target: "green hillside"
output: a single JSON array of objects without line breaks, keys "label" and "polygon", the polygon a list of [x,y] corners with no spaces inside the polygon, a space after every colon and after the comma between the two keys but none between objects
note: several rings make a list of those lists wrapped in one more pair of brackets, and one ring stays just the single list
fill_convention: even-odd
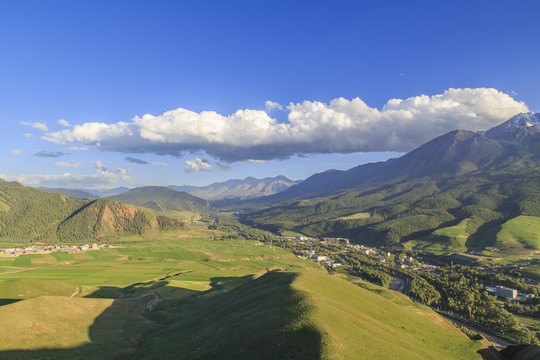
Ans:
[{"label": "green hillside", "polygon": [[[498,231],[503,223],[521,215],[540,216],[540,171],[536,168],[522,168],[518,162],[511,167],[505,167],[498,171],[480,172],[459,176],[442,178],[427,178],[361,185],[324,196],[292,201],[262,210],[246,212],[241,217],[245,223],[277,232],[292,231],[312,236],[335,236],[346,237],[361,243],[375,245],[389,245],[414,240],[429,245],[426,241],[435,243],[434,248],[461,251],[467,249],[482,249],[489,246],[495,246],[496,241],[506,241],[504,237],[497,238]],[[522,241],[531,241],[526,236]]]},{"label": "green hillside", "polygon": [[50,240],[56,238],[56,232],[59,224],[88,203],[88,201],[70,198],[60,194],[55,194],[41,191],[30,187],[26,187],[14,182],[6,182],[2,180],[0,183],[0,208],[0,237],[4,239],[23,240]]},{"label": "green hillside", "polygon": [[495,246],[506,250],[510,249],[517,250],[525,249],[540,250],[540,217],[536,216],[519,216],[502,224],[501,229],[497,234],[497,238]]},{"label": "green hillside", "polygon": [[130,190],[121,194],[109,197],[109,199],[120,202],[144,207],[159,211],[171,210],[180,211],[190,211],[204,214],[216,212],[214,207],[204,200],[189,194],[185,192],[181,192],[168,187],[151,186],[141,187]]},{"label": "green hillside", "polygon": [[285,358],[308,359],[375,359],[388,358],[411,359],[498,359],[497,354],[482,340],[471,340],[428,308],[413,302],[403,295],[355,279],[350,280],[341,275],[331,275],[314,263],[298,259],[291,253],[249,240],[211,240],[220,236],[220,232],[189,226],[182,230],[146,236],[134,236],[120,239],[121,243],[131,242],[130,246],[73,254],[71,261],[60,261],[50,255],[51,262],[34,262],[27,268],[14,269],[8,265],[0,265],[0,289],[5,289],[4,295],[20,301],[0,306],[0,332],[0,359],[104,359],[108,358],[153,359],[281,359]]},{"label": "green hillside", "polygon": [[416,305],[406,298],[381,289],[382,295],[367,290],[339,277],[327,275],[319,271],[288,272],[269,273],[226,293],[189,303],[176,311],[167,313],[167,325],[147,340],[135,359],[151,359],[157,356],[163,359],[185,358],[258,359],[295,358],[302,359],[355,359],[360,355],[364,359],[398,358],[403,359],[435,358],[440,359],[482,359],[477,351],[485,347],[485,343],[470,340],[459,331],[426,307]]},{"label": "green hillside", "polygon": [[456,225],[437,229],[427,236],[416,240],[412,240],[404,243],[404,246],[408,248],[415,247],[413,248],[433,251],[452,251],[463,252],[467,250],[466,243],[470,235],[467,231],[467,227],[470,219],[465,219]]},{"label": "green hillside", "polygon": [[52,193],[59,193],[69,197],[89,200],[99,198],[99,196],[97,196],[88,192],[81,190],[72,189],[64,188],[55,188],[39,187],[38,189],[42,191],[44,191]]},{"label": "green hillside", "polygon": [[104,240],[113,237],[134,234],[141,234],[163,230],[177,229],[184,226],[184,221],[177,215],[171,217],[137,209],[108,199],[86,200],[70,198],[62,194],[45,192],[13,182],[8,182],[0,180],[0,236],[4,242],[71,242]]}]

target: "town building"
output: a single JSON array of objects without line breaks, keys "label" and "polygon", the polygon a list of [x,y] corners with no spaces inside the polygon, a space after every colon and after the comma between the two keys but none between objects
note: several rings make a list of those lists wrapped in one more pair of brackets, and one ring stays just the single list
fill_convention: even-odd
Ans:
[{"label": "town building", "polygon": [[322,238],[322,242],[326,244],[341,245],[349,245],[349,239],[345,238]]},{"label": "town building", "polygon": [[495,289],[496,295],[502,297],[509,299],[516,299],[517,297],[517,290],[501,286],[497,286]]}]

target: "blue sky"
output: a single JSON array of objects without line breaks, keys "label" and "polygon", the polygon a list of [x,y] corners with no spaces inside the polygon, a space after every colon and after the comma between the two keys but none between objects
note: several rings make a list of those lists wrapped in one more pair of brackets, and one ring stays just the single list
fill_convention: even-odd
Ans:
[{"label": "blue sky", "polygon": [[3,127],[0,145],[3,162],[0,177],[35,186],[61,186],[79,188],[109,188],[119,186],[204,184],[236,178],[284,175],[296,180],[330,168],[345,169],[367,162],[382,160],[401,154],[438,135],[457,128],[484,130],[521,111],[540,112],[540,49],[538,45],[540,3],[536,1],[259,1],[0,1],[0,120]]}]

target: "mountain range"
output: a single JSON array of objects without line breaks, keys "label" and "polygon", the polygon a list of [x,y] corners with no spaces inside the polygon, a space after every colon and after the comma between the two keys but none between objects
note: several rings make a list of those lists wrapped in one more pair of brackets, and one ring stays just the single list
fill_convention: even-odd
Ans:
[{"label": "mountain range", "polygon": [[[436,230],[461,225],[465,229],[458,239],[439,239],[441,248],[457,241],[461,250],[498,246],[497,231],[507,221],[520,216],[540,216],[540,114],[518,114],[502,124],[484,132],[457,130],[438,137],[397,159],[363,165],[344,171],[328,171],[314,175],[282,192],[255,202],[245,202],[242,206],[244,223],[278,232],[290,230],[314,236],[348,236],[354,240],[368,244],[383,245],[402,243],[417,239],[429,239],[429,235]],[[539,244],[523,244],[523,248],[538,249]]]},{"label": "mountain range", "polygon": [[[197,197],[223,205],[226,204],[233,204],[241,200],[273,195],[301,182],[299,181],[294,181],[280,175],[280,176],[257,179],[252,177],[248,177],[244,179],[234,179],[223,182],[218,182],[205,186],[197,186],[185,185],[181,186],[171,185],[167,187],[182,192],[186,192]],[[125,187],[121,187],[105,190],[75,189],[59,188],[53,188],[39,187],[40,190],[56,193],[61,193],[67,196],[84,199],[94,199],[100,197],[111,197],[125,193],[132,189]]]},{"label": "mountain range", "polygon": [[300,183],[300,181],[294,181],[280,175],[276,177],[269,177],[261,179],[257,179],[252,177],[248,177],[242,180],[238,179],[229,180],[224,182],[218,182],[205,186],[175,186],[171,185],[170,187],[180,191],[184,191],[211,202],[223,200],[229,203],[233,201],[254,198],[269,196],[280,192],[294,185]]}]

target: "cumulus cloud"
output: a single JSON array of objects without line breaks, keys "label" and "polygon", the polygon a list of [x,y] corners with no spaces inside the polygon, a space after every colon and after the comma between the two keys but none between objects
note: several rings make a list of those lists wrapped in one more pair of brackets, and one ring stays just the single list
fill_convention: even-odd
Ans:
[{"label": "cumulus cloud", "polygon": [[54,152],[50,152],[38,150],[34,150],[36,151],[33,151],[33,156],[42,157],[56,158],[61,156],[66,154],[60,151]]},{"label": "cumulus cloud", "polygon": [[126,174],[129,174],[132,170],[133,169],[128,169],[118,168],[116,169],[115,170],[116,174],[118,174],[122,180],[129,181],[133,180]]},{"label": "cumulus cloud", "polygon": [[[85,188],[89,189],[98,188],[105,186],[109,186],[118,183],[121,179],[124,180],[121,175],[116,174],[106,171],[102,171],[98,169],[94,174],[74,174],[70,173],[58,174],[32,174],[15,176],[11,175],[0,175],[0,177],[9,181],[16,181],[22,184],[29,186],[67,187],[70,188]],[[128,176],[126,180],[130,180]]]},{"label": "cumulus cloud", "polygon": [[108,171],[108,170],[100,160],[97,160],[93,162],[93,167],[97,169],[99,171]]},{"label": "cumulus cloud", "polygon": [[265,102],[265,107],[267,111],[268,112],[272,111],[276,109],[279,110],[283,110],[283,106],[276,102],[274,102],[269,100]]},{"label": "cumulus cloud", "polygon": [[[134,118],[129,122],[121,122],[110,124],[93,122],[75,126],[71,129],[47,133],[44,138],[57,144],[78,143],[104,150],[131,153],[151,153],[176,156],[203,151],[218,160],[228,162],[247,160],[285,159],[296,154],[370,152],[392,151],[399,152],[408,151],[435,137],[456,129],[486,130],[506,120],[517,113],[529,111],[527,106],[504,93],[492,88],[458,89],[451,88],[440,94],[430,96],[422,95],[405,99],[391,99],[380,109],[370,107],[358,97],[351,100],[339,98],[326,103],[311,101],[288,104],[288,123],[282,123],[260,110],[239,110],[227,116],[212,111],[194,112],[181,108],[156,116],[148,114]],[[197,161],[188,161],[186,171],[204,170]]]},{"label": "cumulus cloud", "polygon": [[54,162],[55,166],[60,167],[64,167],[79,168],[81,164],[79,162],[75,163],[59,162]]},{"label": "cumulus cloud", "polygon": [[190,173],[198,171],[207,171],[212,167],[211,164],[209,164],[207,160],[198,158],[193,159],[195,160],[189,160],[185,161],[186,165],[185,172]]},{"label": "cumulus cloud", "polygon": [[66,120],[62,119],[61,119],[57,121],[57,125],[58,124],[65,127],[71,127],[71,126]]},{"label": "cumulus cloud", "polygon": [[86,151],[90,148],[86,147],[73,146],[68,148],[70,149],[68,150],[77,151]]},{"label": "cumulus cloud", "polygon": [[48,126],[47,128],[46,124],[38,122],[23,122],[25,121],[21,122],[22,125],[29,126],[36,129],[46,132],[48,131]]},{"label": "cumulus cloud", "polygon": [[11,151],[11,154],[14,155],[20,155],[22,153],[19,149],[15,149]]}]

